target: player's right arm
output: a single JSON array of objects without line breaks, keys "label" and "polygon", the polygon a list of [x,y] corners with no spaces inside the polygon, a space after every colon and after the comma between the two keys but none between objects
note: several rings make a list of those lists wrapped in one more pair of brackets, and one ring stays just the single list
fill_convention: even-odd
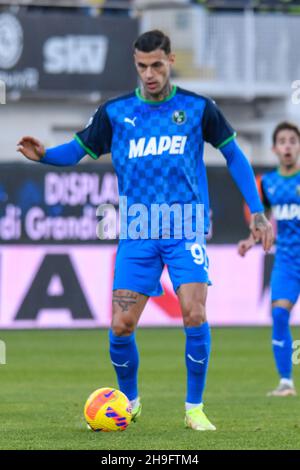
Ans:
[{"label": "player's right arm", "polygon": [[112,128],[105,104],[98,108],[96,112],[85,129],[75,134],[74,139],[69,142],[52,148],[46,149],[44,145],[36,138],[29,136],[24,137],[18,142],[17,151],[24,155],[28,160],[58,166],[68,166],[77,164],[86,154],[90,155],[93,159],[97,159],[103,154],[109,153],[111,149],[112,132]]},{"label": "player's right arm", "polygon": [[34,137],[29,136],[25,136],[18,142],[17,147],[17,151],[21,153],[27,158],[30,160],[35,161],[40,161],[43,157],[44,156],[46,151],[44,146],[39,140],[34,138]]},{"label": "player's right arm", "polygon": [[67,143],[52,148],[46,149],[42,142],[35,138],[30,136],[25,136],[18,142],[17,151],[24,155],[28,159],[32,161],[58,166],[68,166],[77,164],[87,153],[79,143],[75,139]]},{"label": "player's right arm", "polygon": [[241,240],[238,243],[238,254],[243,257],[244,257],[249,250],[257,243],[252,234],[251,232],[249,236],[247,239]]}]

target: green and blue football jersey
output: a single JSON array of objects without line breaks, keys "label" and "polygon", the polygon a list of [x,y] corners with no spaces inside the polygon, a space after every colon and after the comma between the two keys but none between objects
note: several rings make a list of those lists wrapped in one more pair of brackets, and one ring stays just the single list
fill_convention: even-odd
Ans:
[{"label": "green and blue football jersey", "polygon": [[126,196],[128,205],[135,204],[143,204],[149,208],[152,204],[204,204],[205,232],[209,230],[209,201],[206,171],[203,159],[204,142],[208,142],[218,149],[235,137],[235,133],[213,100],[174,86],[172,92],[164,101],[157,102],[145,100],[138,89],[133,93],[110,100],[100,106],[88,126],[76,134],[76,138],[89,155],[96,159],[101,155],[111,152],[113,164],[117,175],[120,196]]},{"label": "green and blue football jersey", "polygon": [[277,223],[277,235],[276,239],[277,249],[276,257],[279,261],[286,262],[291,261],[291,268],[296,267],[300,271],[300,171],[293,175],[289,176],[282,176],[277,169],[267,174],[263,175],[261,182],[264,206],[272,209],[273,216]]}]

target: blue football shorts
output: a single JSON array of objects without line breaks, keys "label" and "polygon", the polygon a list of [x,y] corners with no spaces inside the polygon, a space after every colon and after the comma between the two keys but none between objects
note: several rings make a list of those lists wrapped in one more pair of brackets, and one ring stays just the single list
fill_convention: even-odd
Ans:
[{"label": "blue football shorts", "polygon": [[271,277],[271,294],[272,302],[279,300],[288,300],[292,303],[295,304],[298,298],[300,291],[300,270],[292,269],[293,261],[284,264],[275,259],[274,266]]},{"label": "blue football shorts", "polygon": [[[163,290],[160,282],[160,278],[165,264],[166,264],[175,293],[181,284],[196,282],[210,284],[208,273],[208,269],[209,263],[206,251],[206,246],[195,243],[185,239],[172,239],[123,239],[119,241],[116,259],[113,290],[120,289],[125,289],[140,293],[149,296],[159,296],[163,294]],[[189,249],[186,248],[187,241],[190,245]]]}]

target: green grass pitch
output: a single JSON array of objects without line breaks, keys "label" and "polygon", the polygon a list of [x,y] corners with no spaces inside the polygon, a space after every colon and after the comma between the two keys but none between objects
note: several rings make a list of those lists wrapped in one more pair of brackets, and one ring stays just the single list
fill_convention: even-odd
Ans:
[{"label": "green grass pitch", "polygon": [[[183,427],[185,389],[184,332],[180,329],[140,329],[137,334],[140,353],[140,389],[143,405],[143,413],[138,423],[130,425],[126,432],[110,433],[94,433],[87,430],[83,416],[83,408],[86,398],[94,389],[104,386],[116,386],[115,376],[108,357],[108,331],[1,331],[0,338],[6,342],[7,352],[7,365],[0,365],[0,449],[121,449],[171,450],[232,449],[300,449],[299,397],[267,398],[265,393],[277,384],[277,377],[273,365],[270,344],[270,328],[227,329],[212,329],[213,347],[205,398],[205,409],[210,419],[218,427],[216,432],[196,432]],[[300,391],[300,364],[294,368],[296,385]],[[293,328],[294,339],[300,339],[300,328]]]}]

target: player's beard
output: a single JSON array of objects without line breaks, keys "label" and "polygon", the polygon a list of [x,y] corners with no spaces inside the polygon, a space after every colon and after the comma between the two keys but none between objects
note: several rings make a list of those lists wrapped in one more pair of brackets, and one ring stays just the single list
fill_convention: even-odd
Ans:
[{"label": "player's beard", "polygon": [[153,99],[156,101],[161,101],[163,100],[170,95],[172,88],[172,87],[169,80],[161,90],[152,93],[152,92],[148,90],[146,85],[143,85],[144,92],[145,98],[149,99]]}]

